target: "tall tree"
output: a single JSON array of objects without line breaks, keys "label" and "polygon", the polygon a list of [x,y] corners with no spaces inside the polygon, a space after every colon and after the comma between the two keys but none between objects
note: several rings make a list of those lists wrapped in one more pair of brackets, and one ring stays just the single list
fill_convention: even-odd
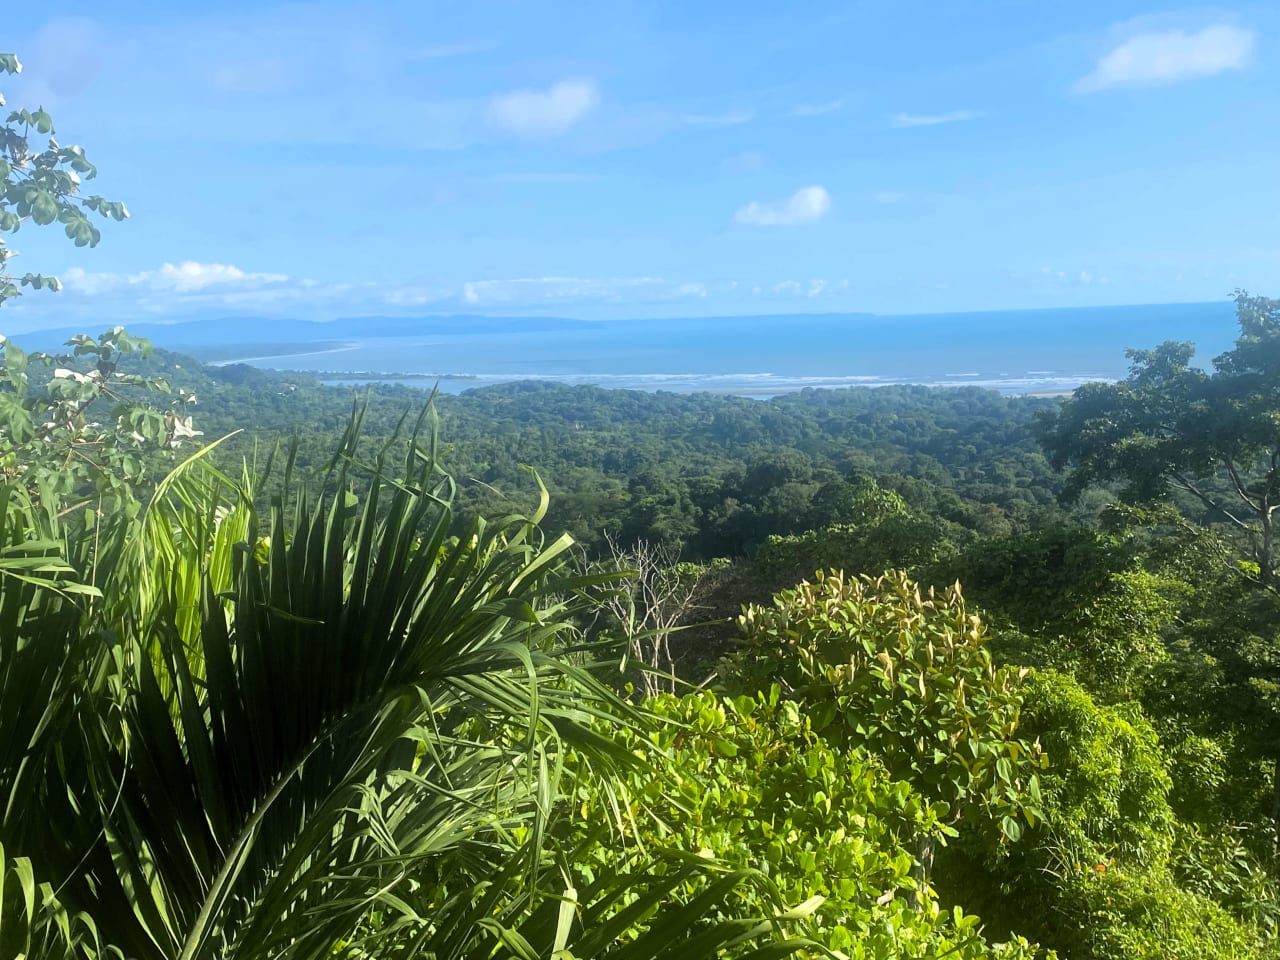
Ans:
[{"label": "tall tree", "polygon": [[1280,504],[1280,301],[1238,292],[1235,298],[1240,332],[1234,349],[1214,358],[1211,372],[1191,366],[1195,348],[1190,342],[1166,342],[1152,350],[1129,350],[1132,365],[1129,376],[1121,382],[1085,384],[1056,411],[1041,416],[1039,438],[1055,467],[1070,470],[1063,498],[1075,499],[1093,482],[1121,481],[1123,498],[1135,502],[1164,499],[1181,490],[1205,508],[1204,520],[1229,523],[1245,540],[1260,583],[1277,587],[1275,513]]}]

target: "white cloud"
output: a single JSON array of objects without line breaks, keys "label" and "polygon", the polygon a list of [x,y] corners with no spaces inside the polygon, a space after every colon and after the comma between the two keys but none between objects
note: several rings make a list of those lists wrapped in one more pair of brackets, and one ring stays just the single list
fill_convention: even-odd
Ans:
[{"label": "white cloud", "polygon": [[1209,77],[1226,71],[1244,69],[1252,60],[1256,39],[1253,31],[1219,23],[1191,34],[1183,31],[1151,32],[1137,35],[1114,48],[1099,60],[1094,70],[1075,85],[1076,93],[1092,93],[1114,88],[1168,85],[1186,79]]},{"label": "white cloud", "polygon": [[815,299],[825,294],[846,291],[850,285],[846,278],[836,281],[815,278],[805,282],[794,280],[786,280],[776,283],[766,291],[759,286],[752,287],[752,292],[756,294],[767,292],[777,295],[788,297],[800,297],[808,299]]},{"label": "white cloud", "polygon": [[769,202],[754,201],[740,208],[735,215],[735,221],[740,224],[755,226],[789,226],[814,222],[822,218],[830,210],[831,198],[825,188],[819,185],[802,187],[785,201]]},{"label": "white cloud", "polygon": [[923,115],[902,113],[894,114],[890,119],[892,126],[900,128],[931,126],[966,121],[980,118],[983,114],[978,111],[965,109],[939,114],[929,114]]},{"label": "white cloud", "polygon": [[90,273],[76,266],[62,274],[68,290],[89,295],[132,289],[149,292],[190,293],[203,291],[209,288],[259,288],[270,285],[287,283],[290,279],[287,275],[275,273],[247,272],[233,265],[185,261],[179,264],[164,263],[158,269],[129,274],[107,273]]},{"label": "white cloud", "polygon": [[[273,316],[302,313],[318,319],[382,303],[392,306],[426,302],[422,288],[403,285],[334,283],[272,272],[249,271],[231,264],[185,261],[131,273],[90,272],[76,266],[62,272],[65,293],[48,301],[47,308],[55,308],[63,322],[79,316],[127,321],[144,317],[175,317],[199,315],[212,311]],[[443,299],[448,292],[438,291],[433,299]]]},{"label": "white cloud", "polygon": [[545,90],[519,90],[493,96],[488,103],[487,117],[490,124],[496,128],[517,137],[528,139],[539,139],[557,136],[566,132],[593,110],[600,102],[599,89],[593,80],[565,80],[557,83]]},{"label": "white cloud", "polygon": [[515,307],[555,303],[581,303],[666,302],[691,298],[704,299],[713,294],[730,291],[736,284],[670,281],[661,277],[617,277],[593,278],[552,276],[468,281],[462,286],[461,299],[464,304],[474,307],[498,306]]},{"label": "white cloud", "polygon": [[670,280],[655,276],[609,277],[554,276],[472,280],[465,283],[406,280],[402,282],[332,283],[277,273],[247,271],[234,265],[189,261],[131,273],[91,273],[77,267],[62,272],[65,292],[55,299],[68,318],[88,312],[101,318],[205,315],[214,310],[265,316],[306,316],[316,319],[357,315],[379,309],[405,314],[429,307],[522,309],[558,304],[665,304],[705,299],[733,291],[737,283],[722,281]]},{"label": "white cloud", "polygon": [[755,117],[755,111],[750,109],[730,111],[720,114],[685,114],[680,116],[681,122],[688,125],[699,126],[722,127],[739,125],[751,122]]},{"label": "white cloud", "polygon": [[80,315],[127,320],[145,316],[177,317],[203,315],[210,311],[276,316],[305,315],[316,320],[367,312],[374,308],[406,311],[445,301],[457,304],[456,286],[413,282],[391,283],[363,283],[329,282],[272,272],[250,272],[234,265],[188,261],[133,273],[98,273],[74,267],[63,272],[64,294],[48,300],[66,320]]},{"label": "white cloud", "polygon": [[842,109],[847,104],[847,98],[840,98],[819,103],[800,104],[792,109],[792,115],[800,117],[809,117],[820,116],[836,112]]},{"label": "white cloud", "polygon": [[211,286],[228,284],[256,286],[286,282],[289,278],[284,274],[260,272],[246,272],[233,265],[212,263],[206,264],[193,261],[185,261],[177,265],[165,263],[157,270],[136,275],[130,278],[130,282],[146,282],[158,289],[168,289],[178,292],[198,291]]}]

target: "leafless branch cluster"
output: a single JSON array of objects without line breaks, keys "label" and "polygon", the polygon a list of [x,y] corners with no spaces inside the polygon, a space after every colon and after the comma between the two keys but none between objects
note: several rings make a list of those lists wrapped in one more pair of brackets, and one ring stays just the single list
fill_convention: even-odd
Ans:
[{"label": "leafless branch cluster", "polygon": [[642,541],[625,547],[611,536],[606,538],[610,557],[599,564],[603,567],[632,573],[627,580],[601,599],[600,613],[627,643],[630,657],[640,665],[639,680],[641,692],[646,696],[677,691],[675,669],[678,657],[672,652],[670,637],[696,608],[705,580],[703,571],[694,565],[679,563],[679,546]]}]

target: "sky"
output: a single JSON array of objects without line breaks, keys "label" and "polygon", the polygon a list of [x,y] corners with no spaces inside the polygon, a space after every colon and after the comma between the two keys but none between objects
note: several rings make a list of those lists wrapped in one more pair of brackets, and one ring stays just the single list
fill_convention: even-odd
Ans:
[{"label": "sky", "polygon": [[236,315],[305,318],[453,313],[554,315],[600,319],[818,312],[909,313],[1217,300],[1239,288],[1280,295],[1280,3],[1185,8],[1110,0],[889,0],[696,2],[478,0],[284,4],[244,0],[174,3],[169,0],[61,0],[55,17],[30,4],[0,26],[0,51],[19,54],[25,71],[0,81],[8,106],[46,107],[63,143],[81,143],[100,170],[93,189],[128,205],[130,221],[103,225],[103,243],[89,251],[29,224],[14,239],[21,268],[62,275],[66,289],[4,306],[10,330],[92,321]]}]

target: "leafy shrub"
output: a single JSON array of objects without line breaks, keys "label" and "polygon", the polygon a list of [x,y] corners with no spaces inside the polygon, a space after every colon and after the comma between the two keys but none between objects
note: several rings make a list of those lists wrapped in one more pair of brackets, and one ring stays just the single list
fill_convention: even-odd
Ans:
[{"label": "leafy shrub", "polygon": [[1273,877],[1266,871],[1245,840],[1246,828],[1227,825],[1204,826],[1197,824],[1179,824],[1171,857],[1172,874],[1182,887],[1210,898],[1227,908],[1235,916],[1259,929],[1272,941],[1280,931],[1280,892]]},{"label": "leafy shrub", "polygon": [[740,619],[745,649],[735,657],[727,672],[732,684],[751,692],[776,678],[804,704],[816,731],[833,743],[860,747],[880,759],[895,778],[907,780],[928,799],[946,804],[951,824],[973,815],[998,824],[1002,835],[1016,840],[1024,822],[1037,822],[1039,746],[1017,736],[1025,671],[993,665],[982,621],[968,613],[957,585],[938,595],[924,592],[901,572],[874,578],[828,574],[777,595],[771,607],[749,606]]},{"label": "leafy shrub", "polygon": [[[950,831],[941,821],[947,806],[925,799],[905,781],[892,779],[884,764],[860,748],[833,745],[817,735],[802,703],[782,699],[776,685],[766,695],[726,698],[708,691],[650,699],[645,706],[660,721],[650,733],[600,726],[640,760],[625,796],[612,796],[580,769],[572,819],[561,823],[557,842],[590,851],[572,864],[585,884],[625,861],[631,848],[681,851],[758,869],[770,878],[786,903],[798,904],[820,896],[824,901],[803,929],[822,943],[853,958],[1024,957],[1033,955],[1025,941],[994,947],[980,935],[980,920],[959,909],[945,911],[915,872],[915,843],[919,836],[940,837]],[[619,812],[626,826],[622,845],[607,822]],[[765,902],[742,904],[745,913],[762,911]],[[692,900],[700,888],[685,888],[679,901]]]},{"label": "leafy shrub", "polygon": [[1109,707],[1096,704],[1076,679],[1051,671],[1033,674],[1026,683],[1023,716],[1024,730],[1039,737],[1050,761],[1043,778],[1045,832],[1052,834],[1062,869],[1071,864],[1116,860],[1128,868],[1151,868],[1165,863],[1172,845],[1174,816],[1168,800],[1171,783],[1154,729],[1134,703]]},{"label": "leafy shrub", "polygon": [[1261,944],[1255,932],[1235,919],[1215,901],[1179,887],[1166,870],[1130,873],[1121,869],[1096,870],[1085,867],[1063,884],[1052,912],[1039,918],[1048,940],[1065,956],[1085,960],[1132,960],[1140,957],[1209,960],[1258,960],[1276,955]]},{"label": "leafy shrub", "polygon": [[1128,960],[1135,957],[1253,958],[1267,955],[1258,929],[1230,914],[1208,884],[1187,883],[1171,866],[1177,823],[1169,801],[1171,782],[1155,731],[1136,705],[1099,706],[1074,678],[1049,671],[1032,674],[1024,686],[1023,731],[1039,738],[1049,762],[1041,778],[1043,821],[1027,832],[1020,843],[1010,845],[975,830],[947,849],[939,861],[939,889],[966,892],[965,905],[987,918],[995,935],[1014,930],[1076,960]]}]

